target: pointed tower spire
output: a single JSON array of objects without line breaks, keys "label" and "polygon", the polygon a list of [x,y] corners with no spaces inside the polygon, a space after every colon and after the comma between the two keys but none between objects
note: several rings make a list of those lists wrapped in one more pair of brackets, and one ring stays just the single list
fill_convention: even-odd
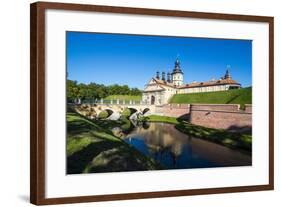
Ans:
[{"label": "pointed tower spire", "polygon": [[175,69],[180,69],[180,62],[178,56],[175,62]]},{"label": "pointed tower spire", "polygon": [[183,73],[180,66],[180,61],[178,57],[176,58],[178,59],[176,59],[174,68],[171,74],[172,76],[172,81],[174,85],[179,86],[183,84]]},{"label": "pointed tower spire", "polygon": [[177,58],[175,62],[175,65],[173,71],[173,73],[171,74],[178,73],[182,73],[183,75],[182,69],[181,71],[180,61],[178,57]]},{"label": "pointed tower spire", "polygon": [[231,79],[230,71],[229,68],[230,70],[230,65],[227,65],[226,74],[225,72],[225,77],[223,78],[227,79]]}]

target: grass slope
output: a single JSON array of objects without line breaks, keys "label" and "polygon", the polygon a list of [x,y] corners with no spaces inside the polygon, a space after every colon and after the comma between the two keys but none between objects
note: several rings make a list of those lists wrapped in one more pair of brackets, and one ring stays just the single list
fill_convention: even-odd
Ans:
[{"label": "grass slope", "polygon": [[141,100],[141,96],[137,96],[125,95],[109,95],[111,96],[107,96],[104,100],[115,100],[119,99],[121,101],[125,100],[126,101],[131,101],[129,100],[135,101],[139,101]]},{"label": "grass slope", "polygon": [[249,87],[247,88],[235,89],[226,91],[210,92],[197,93],[187,94],[177,94],[172,97],[170,101],[170,103],[190,103],[188,104],[196,103],[200,103],[205,104],[203,103],[210,104],[240,104],[242,108],[243,108],[245,104],[251,104],[252,102],[252,89],[253,88]]},{"label": "grass slope", "polygon": [[179,121],[176,119],[178,118],[165,116],[153,115],[149,115],[151,116],[144,117],[143,116],[142,121],[155,122],[169,123],[172,124],[179,124]]},{"label": "grass slope", "polygon": [[84,173],[99,172],[114,172],[123,171],[146,170],[150,170],[159,169],[160,167],[150,159],[140,153],[122,140],[114,136],[110,130],[108,130],[99,122],[90,121],[75,113],[68,112],[67,115],[67,146],[66,150],[67,156],[67,173],[70,174]]}]

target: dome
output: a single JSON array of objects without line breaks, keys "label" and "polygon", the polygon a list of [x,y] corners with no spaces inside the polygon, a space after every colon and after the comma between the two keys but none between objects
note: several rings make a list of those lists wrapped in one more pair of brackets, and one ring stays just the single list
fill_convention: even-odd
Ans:
[{"label": "dome", "polygon": [[172,75],[178,73],[184,74],[183,73],[180,66],[180,60],[177,58],[175,62],[175,65],[173,70]]}]

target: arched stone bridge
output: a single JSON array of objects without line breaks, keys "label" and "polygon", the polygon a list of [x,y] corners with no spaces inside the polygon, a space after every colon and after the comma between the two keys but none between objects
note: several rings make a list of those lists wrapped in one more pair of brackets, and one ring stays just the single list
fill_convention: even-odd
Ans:
[{"label": "arched stone bridge", "polygon": [[75,106],[76,111],[81,114],[88,117],[93,118],[96,116],[100,116],[98,115],[103,111],[107,111],[110,115],[107,119],[115,120],[119,119],[123,111],[127,108],[132,111],[130,118],[134,118],[138,115],[136,114],[148,115],[153,114],[155,111],[155,106],[153,105],[145,105],[141,104],[135,105],[126,104],[128,105],[112,104],[82,104],[78,106]]}]

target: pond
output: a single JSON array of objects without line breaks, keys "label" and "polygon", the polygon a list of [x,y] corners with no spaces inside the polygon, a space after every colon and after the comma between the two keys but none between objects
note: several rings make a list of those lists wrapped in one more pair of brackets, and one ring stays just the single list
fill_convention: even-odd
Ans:
[{"label": "pond", "polygon": [[236,150],[233,150],[227,147],[214,143],[197,138],[189,136],[177,130],[173,124],[159,123],[145,123],[145,125],[137,126],[123,139],[129,144],[145,155],[150,157],[161,164],[166,169],[178,169],[199,168],[216,167],[239,166],[250,166],[252,162],[251,155],[246,154]]}]

